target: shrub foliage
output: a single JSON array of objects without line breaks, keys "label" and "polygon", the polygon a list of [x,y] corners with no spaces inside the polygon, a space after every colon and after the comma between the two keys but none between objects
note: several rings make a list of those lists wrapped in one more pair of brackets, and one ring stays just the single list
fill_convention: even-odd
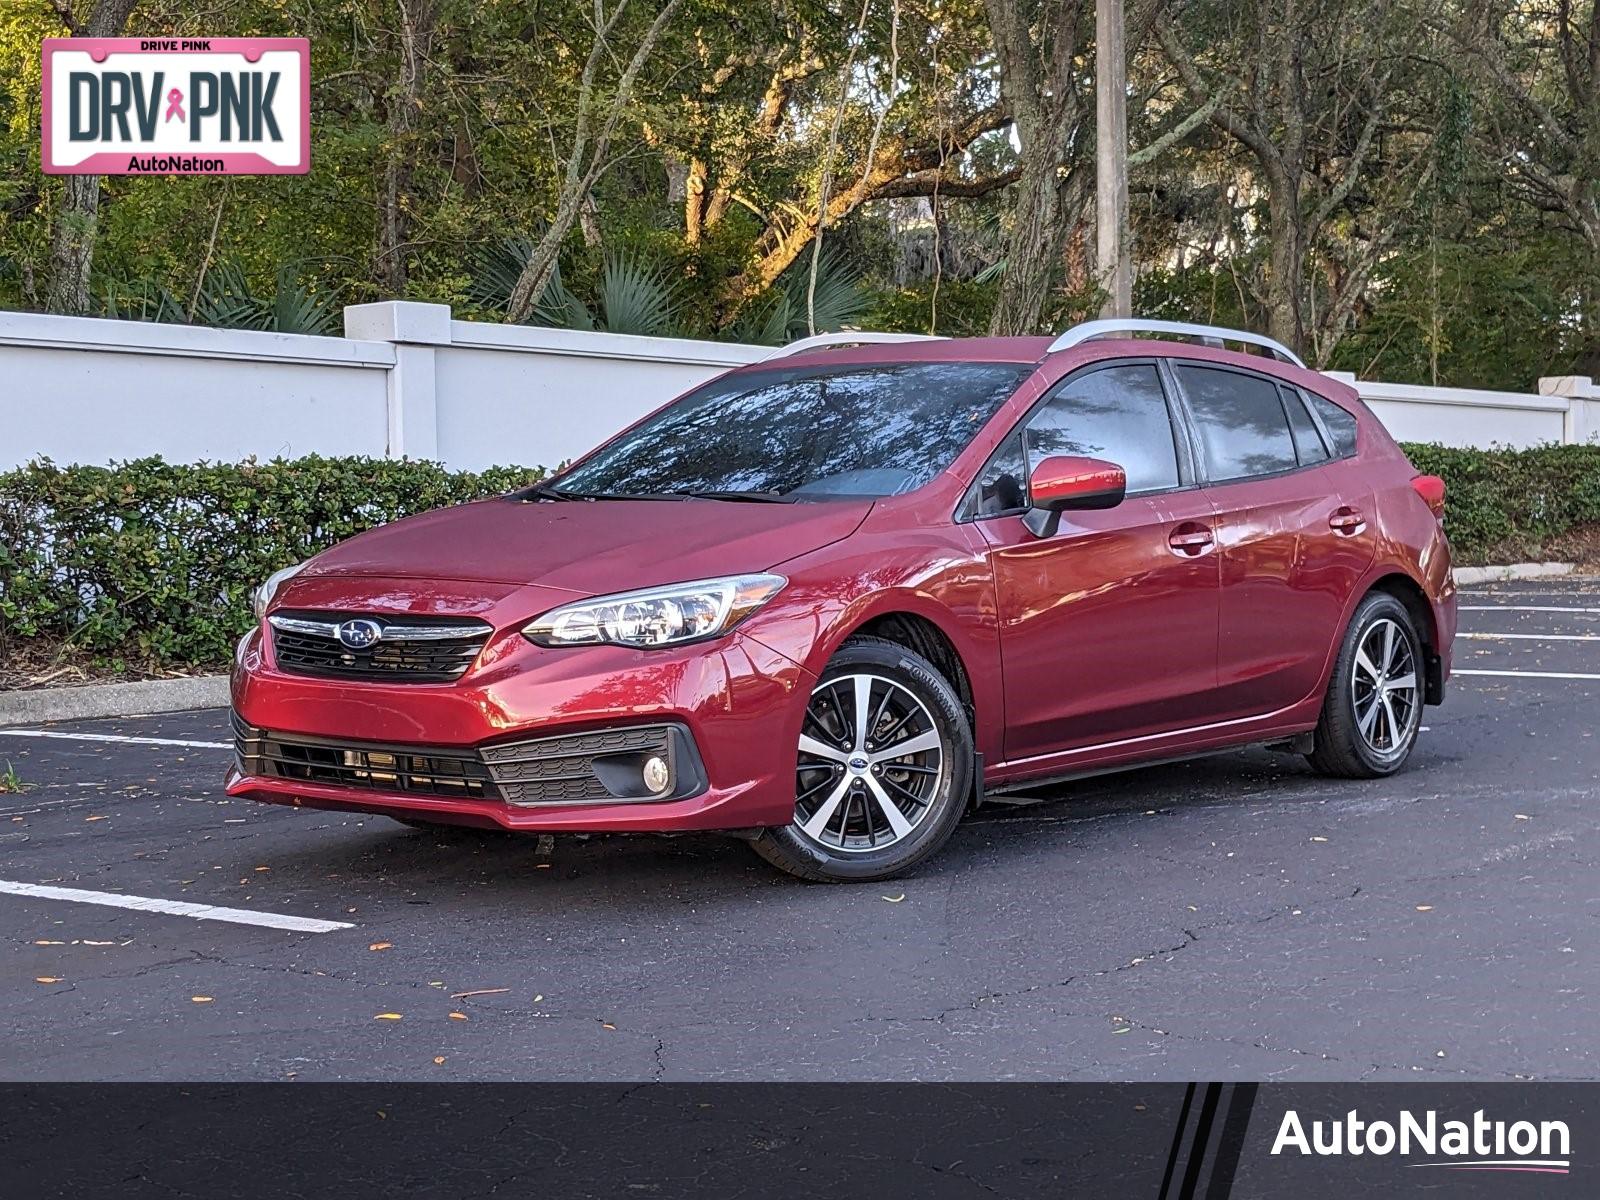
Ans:
[{"label": "shrub foliage", "polygon": [[506,492],[542,477],[542,468],[493,468],[480,473],[450,471],[428,462],[312,457],[266,463],[172,465],[154,457],[107,467],[57,466],[45,460],[0,476],[0,658],[29,638],[69,645],[113,665],[215,665],[228,662],[234,641],[251,625],[251,592],[268,574],[368,528],[430,509]]},{"label": "shrub foliage", "polygon": [[[152,458],[105,467],[57,466],[46,460],[0,476],[0,660],[26,642],[69,646],[114,666],[219,666],[250,623],[250,593],[268,574],[372,526],[434,508],[509,491],[543,477],[543,468],[492,468],[481,473],[453,472],[427,462],[314,457],[266,463],[176,465]],[[1600,523],[1600,446],[1551,446],[1519,451],[1481,451],[1412,444],[1406,450],[1419,471],[1441,474],[1447,481],[1447,525],[1459,564],[1536,557],[1548,542],[1577,526]]]}]

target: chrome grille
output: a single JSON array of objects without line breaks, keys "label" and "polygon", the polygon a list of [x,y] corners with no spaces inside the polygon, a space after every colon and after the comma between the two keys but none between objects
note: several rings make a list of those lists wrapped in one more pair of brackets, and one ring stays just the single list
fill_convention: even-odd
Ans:
[{"label": "chrome grille", "polygon": [[[461,677],[481,651],[492,630],[485,622],[464,618],[360,615],[345,613],[279,611],[269,616],[275,658],[280,669],[290,673],[353,679],[404,682],[451,682]],[[355,623],[377,632],[369,645],[351,645],[340,638],[341,627]]]}]

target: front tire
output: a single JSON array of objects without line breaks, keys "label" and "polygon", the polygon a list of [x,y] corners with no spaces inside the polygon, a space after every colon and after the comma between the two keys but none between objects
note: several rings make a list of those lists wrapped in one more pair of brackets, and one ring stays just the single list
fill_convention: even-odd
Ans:
[{"label": "front tire", "polygon": [[1424,697],[1422,644],[1409,612],[1399,600],[1386,592],[1373,592],[1362,600],[1351,619],[1326,695],[1309,762],[1321,774],[1345,778],[1380,778],[1397,772],[1411,755],[1420,727]]},{"label": "front tire", "polygon": [[954,687],[929,660],[893,642],[862,635],[848,640],[828,665],[811,695],[797,753],[795,820],[785,827],[764,830],[751,844],[758,854],[778,868],[808,881],[865,882],[887,879],[911,871],[945,844],[963,814],[970,789],[974,758],[971,726]]}]

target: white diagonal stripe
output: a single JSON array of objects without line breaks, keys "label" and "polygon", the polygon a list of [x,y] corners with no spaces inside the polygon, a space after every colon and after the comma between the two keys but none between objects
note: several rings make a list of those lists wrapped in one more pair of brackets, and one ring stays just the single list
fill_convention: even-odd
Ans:
[{"label": "white diagonal stripe", "polygon": [[0,729],[0,736],[11,737],[24,737],[116,743],[172,746],[189,748],[220,749],[232,749],[232,743],[207,741],[171,739],[109,734],[80,733],[40,730]]},{"label": "white diagonal stripe", "polygon": [[190,917],[197,920],[210,920],[310,933],[325,933],[355,927],[350,923],[300,917],[282,914],[71,888],[66,888],[0,880],[0,893],[44,899],[78,902],[125,909]]}]

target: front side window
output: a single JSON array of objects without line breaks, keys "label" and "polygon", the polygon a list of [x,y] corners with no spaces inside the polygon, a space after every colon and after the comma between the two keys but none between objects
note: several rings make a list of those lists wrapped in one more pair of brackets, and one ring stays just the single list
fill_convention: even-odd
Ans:
[{"label": "front side window", "polygon": [[1235,371],[1173,363],[1173,369],[1191,408],[1211,482],[1223,482],[1270,474],[1295,468],[1298,464],[1293,438],[1275,383],[1264,378]]},{"label": "front side window", "polygon": [[1072,377],[1029,421],[1024,432],[1029,471],[1043,458],[1054,455],[1084,456],[1108,461],[1124,468],[1129,494],[1175,488],[1180,482],[1173,428],[1158,371],[1153,364],[1138,363],[1104,368]]},{"label": "front side window", "polygon": [[1012,363],[918,362],[831,367],[791,367],[729,375],[706,384],[612,441],[550,485],[560,492],[587,496],[630,497],[708,493],[810,498],[838,495],[880,497],[902,494],[926,484],[947,467],[1015,390],[1031,367]]}]

